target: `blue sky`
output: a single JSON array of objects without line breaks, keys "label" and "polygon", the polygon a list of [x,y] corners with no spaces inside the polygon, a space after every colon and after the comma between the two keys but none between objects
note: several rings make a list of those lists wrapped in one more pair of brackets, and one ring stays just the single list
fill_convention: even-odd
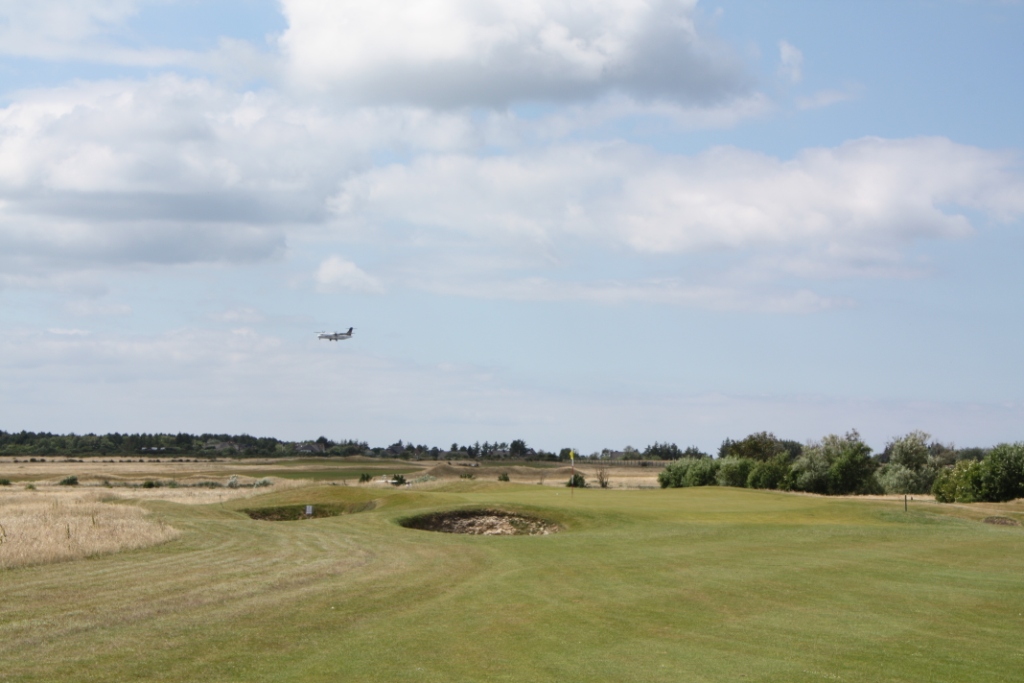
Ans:
[{"label": "blue sky", "polygon": [[[877,450],[891,437],[917,428],[964,447],[1020,439],[1024,415],[1021,303],[1024,292],[1024,125],[1024,3],[1003,1],[942,0],[863,3],[606,0],[584,3],[496,0],[401,2],[87,0],[0,4],[0,430],[245,432],[296,439],[320,436],[432,444],[522,438],[537,448],[594,450],[669,441],[714,450],[721,441],[764,429],[800,442],[857,428]],[[353,327],[357,335],[345,343],[317,342],[314,332]]]}]

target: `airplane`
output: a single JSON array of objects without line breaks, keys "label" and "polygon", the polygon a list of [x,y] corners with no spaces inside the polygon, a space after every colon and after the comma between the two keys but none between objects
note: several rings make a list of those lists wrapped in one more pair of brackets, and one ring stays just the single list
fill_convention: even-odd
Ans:
[{"label": "airplane", "polygon": [[337,341],[350,339],[352,337],[354,328],[350,327],[346,332],[336,332],[332,333],[322,332],[318,333],[318,339],[322,340]]}]

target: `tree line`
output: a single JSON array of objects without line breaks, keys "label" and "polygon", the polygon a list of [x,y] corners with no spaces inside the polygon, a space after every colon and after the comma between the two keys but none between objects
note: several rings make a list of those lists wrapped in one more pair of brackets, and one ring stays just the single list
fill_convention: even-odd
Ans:
[{"label": "tree line", "polygon": [[740,441],[725,440],[719,450],[719,458],[701,457],[681,458],[668,465],[658,476],[662,488],[712,485],[797,491],[829,495],[890,494],[934,494],[938,502],[999,502],[1024,497],[1024,443],[1002,444],[990,449],[972,448],[957,449],[931,440],[931,436],[918,430],[892,439],[881,453],[875,454],[854,429],[843,436],[833,434],[806,445],[779,439],[767,431],[753,434]]},{"label": "tree line", "polygon": [[[675,444],[655,442],[641,451],[627,446],[622,452],[607,450],[577,456],[580,460],[605,461],[609,459],[670,461],[658,477],[662,487],[702,486],[711,485],[799,491],[829,495],[874,494],[933,494],[941,502],[1002,501],[1024,496],[1024,443],[1002,444],[990,449],[953,447],[934,440],[927,434],[917,430],[891,440],[876,455],[855,430],[841,436],[833,434],[806,444],[779,438],[769,432],[757,432],[740,440],[724,439],[715,458],[693,446],[682,449]],[[362,440],[333,441],[323,436],[308,442],[287,442],[271,437],[222,434],[54,434],[46,432],[0,432],[0,455],[126,456],[140,454],[159,457],[289,457],[306,455],[375,457],[422,460],[462,459],[567,461],[574,449],[563,448],[557,453],[531,448],[521,439],[458,445],[445,449],[398,441],[386,447],[372,447]]]}]

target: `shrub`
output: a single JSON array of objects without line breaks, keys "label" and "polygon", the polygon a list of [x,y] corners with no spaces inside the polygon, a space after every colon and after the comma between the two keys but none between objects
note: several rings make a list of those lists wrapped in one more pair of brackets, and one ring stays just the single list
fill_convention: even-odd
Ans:
[{"label": "shrub", "polygon": [[923,494],[931,491],[937,474],[936,469],[929,467],[923,467],[918,471],[901,464],[894,464],[890,463],[879,469],[876,475],[876,479],[885,493],[892,494]]},{"label": "shrub", "polygon": [[798,442],[778,439],[774,434],[767,432],[762,432],[749,435],[739,442],[726,439],[719,449],[719,459],[730,456],[741,458],[748,458],[760,461],[767,461],[780,455],[786,455],[788,460],[793,460],[801,454],[802,446]]},{"label": "shrub", "polygon": [[970,447],[957,450],[956,455],[957,461],[968,460],[972,460],[979,461],[983,460],[987,452],[985,449],[976,447]]},{"label": "shrub", "polygon": [[658,479],[662,488],[671,487],[704,486],[717,484],[716,479],[720,465],[718,461],[712,460],[710,458],[698,459],[683,458],[668,465],[659,475]]},{"label": "shrub", "polygon": [[1000,444],[993,448],[983,462],[984,466],[982,481],[981,499],[986,501],[999,502],[1011,500],[1024,496],[1024,441],[1013,444]]},{"label": "shrub", "polygon": [[566,485],[567,487],[576,488],[583,488],[587,487],[584,475],[576,471],[570,478]]},{"label": "shrub", "polygon": [[361,473],[359,477],[359,483],[366,483],[372,481],[373,478],[371,474],[367,473]]},{"label": "shrub", "polygon": [[608,470],[605,468],[600,468],[597,472],[597,480],[600,488],[604,489],[609,487],[610,481],[608,475]]},{"label": "shrub", "polygon": [[4,478],[0,478],[0,486],[9,486],[12,484],[11,483],[10,479]]},{"label": "shrub", "polygon": [[750,472],[754,465],[754,461],[748,458],[727,457],[720,462],[717,477],[717,484],[723,486],[742,487],[746,487]]},{"label": "shrub", "polygon": [[769,460],[756,463],[751,469],[746,484],[748,488],[763,489],[773,489],[784,488],[790,476],[790,466],[788,462],[788,454],[784,453]]},{"label": "shrub", "polygon": [[404,475],[400,474],[395,474],[391,482],[395,486],[400,486],[405,484],[406,482]]},{"label": "shrub", "polygon": [[239,479],[237,475],[231,475],[228,479],[226,485],[228,488],[237,489],[239,486]]},{"label": "shrub", "polygon": [[460,478],[463,479],[474,479],[475,477],[474,473],[470,472],[468,472],[460,474]]},{"label": "shrub", "polygon": [[36,490],[36,486],[32,483],[30,483],[25,486],[25,490]]},{"label": "shrub", "polygon": [[686,475],[691,465],[698,461],[693,459],[681,459],[671,463],[662,470],[658,477],[658,481],[662,488],[666,488],[670,487],[675,488],[689,486],[687,482]]},{"label": "shrub", "polygon": [[843,436],[828,435],[819,442],[810,443],[793,463],[788,483],[788,488],[820,494],[839,495],[878,492],[880,488],[874,477],[875,463],[871,458],[871,450],[861,439],[857,430],[852,430]]},{"label": "shrub", "polygon": [[894,438],[886,447],[889,458],[889,463],[902,466],[908,469],[916,471],[924,467],[928,461],[929,451],[927,442],[931,435],[918,430],[909,433],[901,437]]},{"label": "shrub", "polygon": [[152,480],[147,480],[143,482],[142,487],[148,489],[152,488],[156,488],[160,486],[160,483]]},{"label": "shrub", "polygon": [[981,500],[983,484],[986,468],[983,463],[972,459],[960,461],[951,467],[942,469],[934,481],[932,492],[937,502],[943,503],[962,502],[975,502]]},{"label": "shrub", "polygon": [[498,481],[503,482],[509,482],[510,478],[507,472],[502,472],[498,477]]},{"label": "shrub", "polygon": [[263,477],[254,482],[253,486],[256,488],[272,486],[274,481],[267,477]]},{"label": "shrub", "polygon": [[75,486],[79,484],[79,479],[75,475],[71,475],[64,478],[58,482],[59,485],[66,486]]}]

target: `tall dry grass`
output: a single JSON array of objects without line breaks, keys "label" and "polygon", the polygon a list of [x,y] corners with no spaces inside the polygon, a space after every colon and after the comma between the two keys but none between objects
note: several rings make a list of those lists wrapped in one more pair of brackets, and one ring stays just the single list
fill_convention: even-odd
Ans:
[{"label": "tall dry grass", "polygon": [[0,570],[31,565],[66,561],[154,545],[178,537],[178,531],[154,518],[145,510],[136,506],[104,502],[94,493],[81,492],[53,494],[26,492],[0,493]]}]

